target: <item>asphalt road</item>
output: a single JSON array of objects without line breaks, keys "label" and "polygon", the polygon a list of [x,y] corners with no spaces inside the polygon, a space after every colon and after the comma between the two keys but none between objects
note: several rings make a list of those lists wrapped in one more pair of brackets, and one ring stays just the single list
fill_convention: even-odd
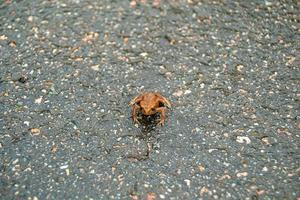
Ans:
[{"label": "asphalt road", "polygon": [[[0,198],[37,200],[46,199],[208,199],[300,199],[300,58],[300,1],[264,1],[202,0],[170,1],[148,0],[133,1],[103,0],[99,1],[89,0],[1,0],[0,5]],[[144,125],[137,126],[132,123],[128,102],[142,91],[158,91],[171,101],[173,107],[168,111],[165,127],[155,127],[155,118],[145,119]]]}]

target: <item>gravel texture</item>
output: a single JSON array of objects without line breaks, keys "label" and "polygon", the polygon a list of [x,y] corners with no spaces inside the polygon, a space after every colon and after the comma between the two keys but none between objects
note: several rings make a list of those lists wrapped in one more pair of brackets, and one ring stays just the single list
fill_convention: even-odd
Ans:
[{"label": "gravel texture", "polygon": [[[300,58],[300,1],[282,1],[184,0],[141,0],[137,1],[117,0],[1,0],[0,8],[0,199],[48,199],[203,199],[300,199],[300,193]],[[129,101],[142,91],[158,91],[170,100],[173,106],[168,112],[165,127],[156,127],[153,119],[149,119],[141,126],[135,126],[130,118]]]}]

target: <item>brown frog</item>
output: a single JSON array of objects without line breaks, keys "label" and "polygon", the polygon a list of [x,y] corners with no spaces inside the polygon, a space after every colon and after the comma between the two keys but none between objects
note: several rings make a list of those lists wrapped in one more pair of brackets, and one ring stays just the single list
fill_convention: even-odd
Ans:
[{"label": "brown frog", "polygon": [[131,106],[132,110],[132,118],[135,123],[139,123],[138,119],[137,118],[137,112],[139,111],[144,115],[152,115],[158,113],[160,113],[160,120],[157,125],[164,125],[164,123],[166,116],[166,108],[171,108],[171,103],[164,97],[157,92],[145,92],[132,99],[129,104]]}]

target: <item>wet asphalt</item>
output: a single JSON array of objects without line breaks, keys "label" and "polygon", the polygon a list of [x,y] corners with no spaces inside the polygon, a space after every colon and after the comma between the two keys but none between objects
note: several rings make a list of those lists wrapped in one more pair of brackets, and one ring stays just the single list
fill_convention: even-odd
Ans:
[{"label": "wet asphalt", "polygon": [[[46,199],[148,199],[300,199],[300,58],[300,1],[238,1],[226,0],[204,1],[190,0],[170,1],[148,0],[133,1],[103,0],[99,1],[67,0],[1,0],[0,5],[0,198],[37,200]],[[172,103],[172,108],[168,110],[165,127],[155,126],[157,117],[144,117],[141,125],[134,125],[130,117],[129,101],[143,91],[158,91]]]}]

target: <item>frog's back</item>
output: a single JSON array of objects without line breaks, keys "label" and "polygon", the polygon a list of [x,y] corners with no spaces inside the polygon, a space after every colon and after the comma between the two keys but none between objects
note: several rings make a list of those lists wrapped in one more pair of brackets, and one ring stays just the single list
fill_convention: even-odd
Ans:
[{"label": "frog's back", "polygon": [[148,92],[144,93],[144,95],[143,100],[147,105],[156,104],[157,98],[156,94],[152,92]]}]

